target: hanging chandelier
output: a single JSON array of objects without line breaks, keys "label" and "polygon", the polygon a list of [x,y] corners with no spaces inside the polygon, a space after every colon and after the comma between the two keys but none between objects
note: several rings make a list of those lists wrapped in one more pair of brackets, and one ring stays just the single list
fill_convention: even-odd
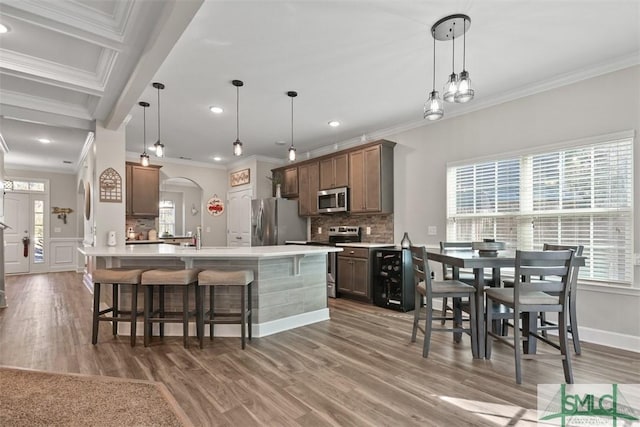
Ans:
[{"label": "hanging chandelier", "polygon": [[164,157],[164,146],[161,141],[160,130],[160,90],[163,90],[166,86],[161,83],[155,82],[151,85],[157,89],[158,108],[157,113],[157,121],[158,135],[158,139],[154,145],[155,149],[155,153],[157,157]]},{"label": "hanging chandelier", "polygon": [[[466,69],[466,33],[470,26],[471,21],[468,15],[462,14],[454,14],[445,17],[437,21],[431,28],[431,34],[434,40],[433,73],[433,82],[432,91],[424,107],[424,118],[431,120],[436,120],[442,117],[444,114],[443,104],[435,90],[435,41],[452,41],[452,72],[443,89],[443,99],[448,102],[465,103],[472,100],[475,94],[472,88],[468,71]],[[455,38],[461,35],[463,36],[463,66],[459,78],[455,72]]]},{"label": "hanging chandelier", "polygon": [[151,105],[147,102],[142,101],[138,103],[143,109],[143,151],[140,157],[140,164],[143,166],[149,166],[149,156],[146,151],[146,109]]},{"label": "hanging chandelier", "polygon": [[233,80],[232,83],[236,88],[237,96],[237,114],[236,119],[237,136],[236,140],[233,144],[233,152],[234,156],[241,156],[243,152],[243,145],[239,138],[239,88],[243,86],[244,83],[240,80]]},{"label": "hanging chandelier", "polygon": [[296,96],[297,96],[297,92],[295,91],[288,91],[287,94],[291,99],[291,144],[288,151],[288,157],[289,161],[295,161],[296,159],[296,150],[294,146],[293,127],[293,115],[294,111],[293,106],[293,101]]}]

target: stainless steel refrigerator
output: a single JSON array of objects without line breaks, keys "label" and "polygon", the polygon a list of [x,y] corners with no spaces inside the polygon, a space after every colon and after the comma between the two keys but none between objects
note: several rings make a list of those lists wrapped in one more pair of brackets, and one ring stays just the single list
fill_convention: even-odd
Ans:
[{"label": "stainless steel refrigerator", "polygon": [[290,200],[281,198],[268,198],[252,200],[251,241],[251,246],[285,245],[285,241],[303,241],[307,240],[307,234],[306,219],[298,216],[298,202],[294,200]]}]

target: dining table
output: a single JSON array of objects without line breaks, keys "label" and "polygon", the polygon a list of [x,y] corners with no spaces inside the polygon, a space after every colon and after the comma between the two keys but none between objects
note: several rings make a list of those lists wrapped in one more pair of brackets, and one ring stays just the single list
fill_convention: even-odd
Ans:
[{"label": "dining table", "polygon": [[[485,303],[484,292],[485,286],[501,286],[501,269],[508,268],[515,269],[515,262],[516,250],[504,250],[496,251],[490,254],[470,249],[434,249],[426,248],[427,259],[445,264],[453,267],[453,279],[457,281],[460,268],[473,269],[476,302],[477,342],[477,358],[485,358],[485,328],[490,326],[485,324]],[[522,337],[525,339],[523,351],[532,354],[536,353],[536,339],[528,333],[537,331],[537,316],[528,315],[523,321],[524,328]],[[487,280],[485,276],[485,269],[492,269],[491,281]],[[576,259],[576,265],[585,265],[584,257],[580,257]]]},{"label": "dining table", "polygon": [[473,269],[474,275],[474,285],[476,289],[475,295],[476,303],[476,319],[471,319],[478,325],[476,330],[478,335],[476,352],[477,358],[484,358],[485,354],[485,323],[484,319],[485,313],[485,306],[484,289],[489,283],[485,277],[485,269],[492,269],[492,276],[491,284],[500,284],[500,270],[503,268],[513,268],[515,264],[515,251],[509,250],[498,251],[497,253],[489,255],[485,254],[480,255],[479,251],[468,249],[432,249],[426,248],[427,259],[453,267],[453,279],[458,280],[459,268]]}]

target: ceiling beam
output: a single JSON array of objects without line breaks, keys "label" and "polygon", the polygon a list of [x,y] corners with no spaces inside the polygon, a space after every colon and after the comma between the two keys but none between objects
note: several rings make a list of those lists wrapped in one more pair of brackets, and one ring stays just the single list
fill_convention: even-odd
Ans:
[{"label": "ceiling beam", "polygon": [[107,129],[117,129],[122,123],[154,76],[160,66],[164,61],[201,6],[204,0],[173,0],[165,2],[160,18],[155,24],[154,30],[150,35],[149,40],[136,66],[117,101],[104,123]]}]

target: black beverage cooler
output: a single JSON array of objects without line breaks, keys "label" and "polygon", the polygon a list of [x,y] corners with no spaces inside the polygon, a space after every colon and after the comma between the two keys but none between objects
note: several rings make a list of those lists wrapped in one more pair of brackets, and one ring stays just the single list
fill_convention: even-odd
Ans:
[{"label": "black beverage cooler", "polygon": [[376,251],[375,258],[373,293],[373,301],[375,305],[396,310],[405,312],[414,310],[415,306],[415,289],[412,266],[411,253],[409,249],[381,249]]}]

